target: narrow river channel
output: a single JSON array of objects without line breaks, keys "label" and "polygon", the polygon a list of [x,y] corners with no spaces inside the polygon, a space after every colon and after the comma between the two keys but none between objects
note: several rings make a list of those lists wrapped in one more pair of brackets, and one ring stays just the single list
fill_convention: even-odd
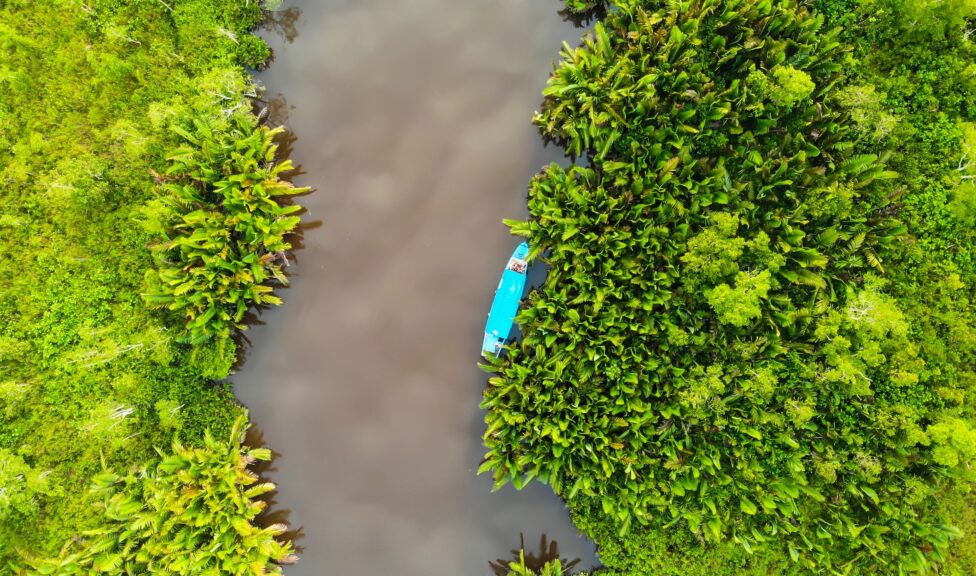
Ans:
[{"label": "narrow river channel", "polygon": [[575,44],[581,32],[556,14],[562,2],[550,0],[287,0],[274,25],[263,32],[276,52],[274,64],[259,76],[273,102],[271,119],[285,124],[295,135],[292,156],[303,172],[295,181],[317,190],[300,200],[309,210],[303,244],[291,266],[292,285],[281,292],[285,306],[267,313],[246,333],[251,345],[233,381],[238,396],[277,457],[268,476],[279,485],[275,507],[290,510],[288,524],[300,529],[301,562],[285,570],[289,576],[490,576],[489,561],[509,556],[522,533],[531,552],[543,534],[558,542],[561,557],[582,558],[581,569],[595,564],[593,546],[578,536],[561,501],[544,486],[491,493],[491,478],[474,474],[482,457],[483,415],[478,405],[487,376],[476,368],[486,313],[504,263],[517,243],[500,221],[524,216],[526,182],[544,164],[561,157],[557,149],[545,149],[530,119],[563,39]]}]

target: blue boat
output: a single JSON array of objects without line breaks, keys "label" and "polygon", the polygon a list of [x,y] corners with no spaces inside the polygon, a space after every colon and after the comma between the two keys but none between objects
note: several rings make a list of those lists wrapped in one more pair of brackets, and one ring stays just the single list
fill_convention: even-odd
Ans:
[{"label": "blue boat", "polygon": [[523,242],[518,246],[509,260],[496,290],[487,321],[483,343],[482,355],[486,357],[490,354],[498,356],[509,336],[520,304],[526,282],[528,244]]}]

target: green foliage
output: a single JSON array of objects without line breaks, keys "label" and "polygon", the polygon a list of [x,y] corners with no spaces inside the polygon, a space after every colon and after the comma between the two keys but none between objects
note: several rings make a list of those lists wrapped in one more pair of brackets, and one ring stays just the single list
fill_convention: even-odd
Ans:
[{"label": "green foliage", "polygon": [[161,399],[154,404],[159,422],[161,428],[175,432],[181,430],[183,426],[183,421],[179,413],[182,407],[181,405],[177,405],[176,402],[168,399]]},{"label": "green foliage", "polygon": [[[747,244],[747,239],[735,237],[739,226],[739,219],[737,215],[724,212],[715,212],[707,216],[713,223],[694,236],[688,239],[685,253],[679,258],[684,267],[684,284],[690,290],[695,290],[703,283],[714,283],[737,273],[739,269],[737,262]],[[768,243],[768,237],[764,237],[765,242]]]},{"label": "green foliage", "polygon": [[185,318],[188,341],[197,344],[215,337],[222,342],[230,340],[233,329],[243,329],[244,314],[254,305],[280,304],[281,300],[272,294],[271,280],[288,284],[279,264],[291,246],[284,238],[298,226],[300,206],[281,203],[283,197],[308,191],[279,179],[280,174],[294,169],[289,161],[276,162],[277,145],[272,141],[284,128],[272,129],[259,125],[251,114],[239,114],[232,119],[229,126],[212,126],[208,121],[196,120],[192,129],[173,128],[186,142],[169,155],[168,182],[163,186],[164,196],[148,205],[146,229],[163,237],[153,248],[157,270],[147,273],[146,302],[178,313]]},{"label": "green foliage", "polygon": [[772,105],[784,108],[789,108],[807,99],[814,91],[816,87],[808,74],[791,66],[775,65],[768,75],[757,69],[750,72],[746,81],[749,89],[755,92],[759,99],[769,101]]},{"label": "green foliage", "polygon": [[87,490],[90,480],[107,466],[120,471],[143,466],[157,457],[153,447],[167,445],[176,432],[186,446],[200,446],[207,430],[223,438],[242,411],[226,383],[212,382],[226,377],[235,358],[236,348],[210,341],[190,349],[176,340],[180,327],[148,309],[140,295],[146,270],[153,267],[152,238],[139,224],[144,206],[158,196],[153,173],[166,172],[167,154],[182,144],[172,126],[188,126],[193,118],[230,118],[247,114],[254,88],[241,65],[239,45],[217,29],[229,30],[240,42],[263,16],[257,3],[232,0],[102,0],[37,2],[9,0],[0,3],[0,447],[0,573],[21,553],[51,557],[69,540],[105,523],[95,496]]},{"label": "green foliage", "polygon": [[941,465],[972,477],[976,471],[971,470],[968,464],[976,458],[976,432],[970,422],[957,418],[948,418],[927,427],[926,434],[932,443],[934,460]]},{"label": "green foliage", "polygon": [[596,9],[605,6],[605,0],[565,0],[567,10],[572,14],[588,14]]},{"label": "green foliage", "polygon": [[[970,511],[976,507],[967,467],[952,464],[970,450],[971,429],[976,419],[974,364],[976,332],[976,229],[972,226],[970,165],[976,154],[976,135],[972,129],[976,114],[976,43],[972,42],[976,5],[968,0],[933,2],[910,0],[878,0],[868,3],[821,0],[815,3],[835,22],[847,22],[844,35],[855,48],[849,68],[852,75],[850,90],[862,95],[856,109],[868,135],[876,130],[870,125],[883,126],[883,147],[890,149],[890,165],[903,175],[893,193],[899,198],[898,209],[910,235],[908,241],[894,245],[886,256],[890,278],[885,290],[909,316],[913,350],[924,363],[919,384],[902,381],[902,395],[937,397],[942,407],[905,434],[913,441],[927,442],[935,459],[957,480],[936,488],[938,503],[932,507],[932,517],[949,519],[963,530],[964,537],[950,549],[943,572],[955,575],[975,573],[976,523]],[[866,137],[857,144],[865,153],[880,146]],[[945,434],[959,435],[949,441]]]},{"label": "green foliage", "polygon": [[523,550],[518,561],[514,561],[509,564],[509,571],[508,576],[563,576],[564,572],[562,566],[561,561],[557,559],[544,564],[541,570],[533,570],[526,565],[524,552]]},{"label": "green foliage", "polygon": [[968,24],[967,19],[971,19],[976,11],[976,3],[972,0],[907,0],[895,4],[903,13],[901,21],[903,31],[926,39],[938,39],[957,32],[962,27]]},{"label": "green foliage", "polygon": [[[544,533],[540,539],[538,553],[526,552],[524,536],[521,540],[521,546],[511,551],[513,556],[511,560],[502,558],[488,563],[496,576],[557,576],[569,573],[581,560],[571,560],[561,559],[558,550],[558,544],[554,541],[550,542]],[[571,572],[579,576],[587,576],[582,572]]]},{"label": "green foliage", "polygon": [[970,122],[960,123],[961,140],[961,155],[957,169],[960,174],[958,182],[953,190],[953,197],[951,201],[952,211],[958,222],[960,228],[972,230],[976,225],[976,124]]},{"label": "green foliage", "polygon": [[898,118],[885,110],[882,103],[884,95],[878,94],[874,85],[849,85],[836,92],[835,99],[840,106],[847,109],[859,134],[877,141],[881,140],[889,135],[897,128]]},{"label": "green foliage", "polygon": [[290,542],[281,542],[275,539],[288,529],[278,523],[261,529],[253,521],[267,503],[256,498],[275,489],[272,483],[258,483],[258,477],[247,469],[255,461],[270,459],[270,450],[242,448],[246,419],[242,415],[235,424],[228,440],[216,440],[207,433],[202,448],[188,448],[175,441],[171,452],[156,462],[124,475],[107,471],[95,477],[93,489],[100,497],[105,519],[100,527],[88,531],[79,539],[66,545],[57,559],[30,559],[25,574],[88,575],[112,573],[121,574],[184,574],[242,575],[282,573],[279,564],[295,560]]},{"label": "green foliage", "polygon": [[709,304],[715,312],[720,323],[741,327],[749,326],[753,321],[761,317],[763,308],[762,301],[766,300],[770,287],[770,270],[764,270],[756,275],[745,272],[740,272],[736,275],[734,288],[725,283],[719,284],[707,292],[706,297]]},{"label": "green foliage", "polygon": [[599,543],[599,556],[603,567],[594,574],[601,576],[631,576],[638,575],[671,576],[796,576],[808,573],[786,555],[769,549],[748,552],[736,543],[714,543],[704,542],[686,531],[669,529],[632,529],[622,536],[619,532],[619,523],[605,517],[598,502],[581,497],[572,502],[573,521],[587,536]]},{"label": "green foliage", "polygon": [[[547,282],[529,296],[518,318],[525,339],[487,367],[496,373],[485,392],[487,456],[481,470],[493,472],[497,484],[542,480],[572,502],[597,503],[587,516],[599,543],[607,542],[606,524],[623,539],[665,535],[711,543],[716,569],[735,556],[728,543],[804,572],[895,573],[939,569],[957,531],[932,511],[938,495],[966,475],[960,466],[971,448],[964,411],[974,380],[959,362],[972,358],[970,318],[957,312],[969,306],[971,286],[948,266],[929,274],[944,284],[925,290],[939,305],[903,297],[920,279],[904,282],[906,231],[924,242],[915,211],[899,202],[905,179],[885,165],[894,159],[883,147],[911,136],[887,102],[893,91],[845,74],[855,60],[840,34],[802,4],[785,1],[659,2],[620,0],[577,49],[565,47],[536,120],[544,133],[587,161],[585,166],[549,167],[531,182],[529,193],[530,220],[512,226],[551,267]],[[657,565],[616,559],[627,573],[658,573]],[[942,118],[942,135],[930,130],[927,137],[958,139],[958,123]],[[938,321],[913,314],[918,304],[942,312]],[[913,171],[907,150],[894,158],[899,170]],[[935,138],[924,145],[943,154],[954,146]],[[956,349],[942,335],[948,324],[955,329]]]},{"label": "green foliage", "polygon": [[51,493],[46,472],[33,469],[19,456],[5,449],[0,449],[0,521],[4,521],[13,515],[32,517],[36,512],[37,497]]}]

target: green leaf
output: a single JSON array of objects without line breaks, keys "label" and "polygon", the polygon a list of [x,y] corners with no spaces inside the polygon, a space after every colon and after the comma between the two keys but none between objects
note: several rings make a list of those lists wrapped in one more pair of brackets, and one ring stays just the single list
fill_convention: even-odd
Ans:
[{"label": "green leaf", "polygon": [[758,511],[757,506],[750,500],[744,496],[740,496],[740,508],[745,514],[750,515],[755,515]]}]

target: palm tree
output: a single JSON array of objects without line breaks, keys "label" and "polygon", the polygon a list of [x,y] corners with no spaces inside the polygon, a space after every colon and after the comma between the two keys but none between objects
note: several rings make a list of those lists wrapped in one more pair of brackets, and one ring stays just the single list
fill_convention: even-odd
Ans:
[{"label": "palm tree", "polygon": [[297,561],[290,542],[278,540],[288,529],[283,523],[261,528],[254,521],[267,505],[259,497],[275,489],[274,483],[260,481],[248,468],[257,461],[270,460],[271,454],[267,448],[248,448],[242,445],[247,419],[242,415],[235,423],[229,440],[219,441],[207,433],[202,447],[188,447],[174,441],[171,453],[165,454],[154,464],[125,475],[106,472],[94,478],[93,491],[104,496],[104,525],[68,542],[57,559],[29,559],[25,574],[91,575],[96,574],[195,574],[244,576],[281,573],[280,565]]},{"label": "palm tree", "polygon": [[181,315],[185,322],[184,338],[191,343],[199,343],[215,337],[224,341],[230,338],[234,330],[244,329],[244,316],[252,306],[276,305],[282,302],[273,292],[274,284],[288,284],[278,259],[293,246],[285,239],[299,225],[301,206],[288,202],[288,197],[309,191],[282,179],[282,175],[294,169],[289,159],[276,163],[277,145],[274,140],[284,129],[259,125],[252,114],[235,115],[229,128],[214,128],[208,121],[196,120],[189,129],[174,128],[185,143],[170,154],[166,179],[159,178],[163,195],[150,205],[148,228],[160,234],[160,240],[152,246],[157,271],[147,274],[147,288],[143,296],[150,305],[165,308]]}]

